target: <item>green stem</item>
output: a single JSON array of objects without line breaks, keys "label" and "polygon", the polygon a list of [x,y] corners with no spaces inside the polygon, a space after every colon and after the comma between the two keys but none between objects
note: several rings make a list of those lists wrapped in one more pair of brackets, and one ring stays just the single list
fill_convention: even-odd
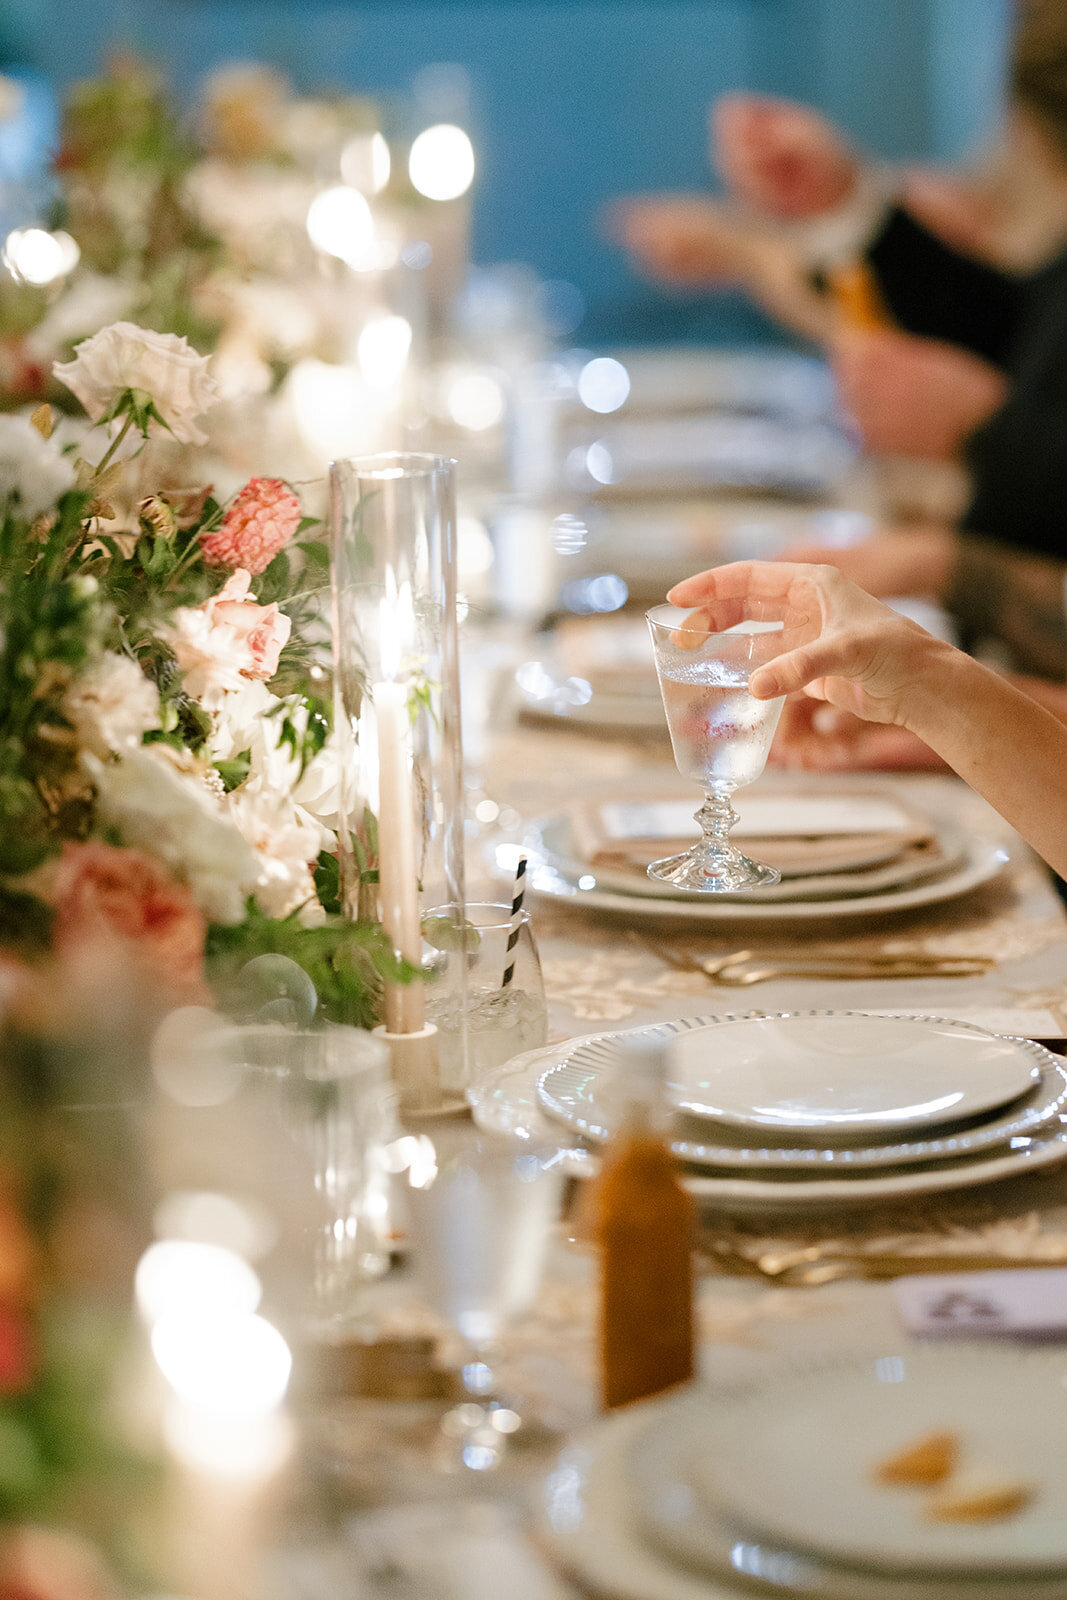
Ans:
[{"label": "green stem", "polygon": [[116,451],[126,436],[133,424],[133,418],[131,414],[127,413],[121,429],[108,448],[101,460],[97,465],[94,472],[94,478],[98,478],[110,463]]}]

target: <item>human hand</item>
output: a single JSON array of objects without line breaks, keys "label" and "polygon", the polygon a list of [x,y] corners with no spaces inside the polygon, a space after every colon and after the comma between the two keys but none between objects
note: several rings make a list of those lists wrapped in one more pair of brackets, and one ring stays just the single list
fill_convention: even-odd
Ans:
[{"label": "human hand", "polygon": [[739,282],[747,275],[750,251],[745,228],[721,205],[699,194],[637,196],[614,202],[604,213],[603,226],[608,235],[629,252],[637,269],[654,280],[688,288]]},{"label": "human hand", "polygon": [[756,699],[769,699],[799,691],[867,721],[906,727],[911,710],[929,701],[932,670],[949,647],[865,593],[832,567],[763,562],[740,562],[712,569],[676,584],[667,595],[671,605],[695,608],[687,626],[718,632],[746,619],[779,620],[783,625],[781,654],[752,673],[748,687]]},{"label": "human hand", "polygon": [[941,598],[947,590],[959,551],[959,535],[948,526],[933,525],[920,527],[882,530],[854,545],[830,547],[814,542],[796,542],[782,551],[780,559],[785,562],[832,566],[869,594],[881,598],[908,595]]},{"label": "human hand", "polygon": [[781,220],[796,220],[817,217],[846,203],[853,193],[860,173],[860,159],[831,123],[819,113],[799,103],[773,97],[731,93],[716,100],[710,115],[713,164],[732,195]]},{"label": "human hand", "polygon": [[886,770],[943,770],[944,761],[907,728],[867,723],[848,711],[840,710],[802,694],[786,700],[768,758],[768,765],[788,770],[835,772]]},{"label": "human hand", "polygon": [[1009,388],[1004,374],[985,360],[959,347],[893,330],[842,329],[833,350],[833,366],[842,402],[859,428],[868,447],[874,451],[940,459],[957,456],[967,438],[1003,404]]}]

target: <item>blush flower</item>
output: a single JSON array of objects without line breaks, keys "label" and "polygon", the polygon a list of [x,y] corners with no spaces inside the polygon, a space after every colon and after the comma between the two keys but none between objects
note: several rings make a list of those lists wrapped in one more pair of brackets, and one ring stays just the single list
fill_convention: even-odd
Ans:
[{"label": "blush flower", "polygon": [[228,627],[247,650],[250,661],[240,669],[245,678],[267,680],[273,677],[278,668],[281,651],[290,636],[291,620],[281,612],[277,602],[264,606],[247,598],[250,582],[250,572],[239,567],[231,576],[220,592],[204,604],[213,623]]},{"label": "blush flower", "polygon": [[235,571],[221,590],[198,607],[179,607],[165,635],[181,668],[186,692],[210,710],[218,710],[225,694],[245,689],[249,680],[268,680],[277,671],[281,650],[289,637],[292,621],[280,611],[277,602],[265,607],[247,598],[251,575],[244,569]]},{"label": "blush flower", "polygon": [[200,356],[183,337],[143,329],[128,321],[117,321],[78,344],[72,362],[53,365],[53,375],[75,394],[94,423],[105,417],[126,389],[150,396],[160,417],[175,439],[184,444],[205,444],[207,436],[197,427],[195,419],[213,406],[219,398],[217,383],[208,370],[208,358]]},{"label": "blush flower", "polygon": [[159,863],[137,850],[93,841],[65,844],[50,892],[55,915],[54,940],[59,955],[107,940],[122,943],[167,997],[181,1003],[203,1002],[206,992],[202,968],[206,924],[188,889],[176,883]]},{"label": "blush flower", "polygon": [[205,562],[213,566],[227,566],[243,569],[254,575],[263,572],[276,554],[287,545],[298,528],[302,513],[298,497],[279,479],[253,478],[238,494],[218,529],[201,535],[201,548]]}]

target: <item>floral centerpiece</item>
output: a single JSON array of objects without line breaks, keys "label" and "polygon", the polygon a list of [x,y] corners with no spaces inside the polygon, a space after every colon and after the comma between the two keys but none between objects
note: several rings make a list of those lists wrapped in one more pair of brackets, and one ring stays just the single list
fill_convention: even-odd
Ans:
[{"label": "floral centerpiece", "polygon": [[[226,505],[206,490],[178,490],[145,482],[154,438],[197,443],[217,393],[208,362],[182,338],[119,322],[98,331],[53,373],[83,405],[89,419],[76,443],[66,442],[50,408],[0,419],[0,932],[16,1017],[39,1007],[41,988],[101,989],[94,974],[106,954],[154,1007],[210,1003],[212,993],[240,1006],[241,973],[255,956],[282,956],[308,973],[325,1016],[365,1026],[376,1021],[380,982],[412,977],[377,925],[339,916],[336,827],[340,775],[331,736],[331,683],[321,612],[329,560],[319,524],[304,515],[296,492],[281,480],[255,478]],[[373,828],[361,845],[369,876],[375,871]],[[56,964],[65,969],[63,986],[50,983]]]}]

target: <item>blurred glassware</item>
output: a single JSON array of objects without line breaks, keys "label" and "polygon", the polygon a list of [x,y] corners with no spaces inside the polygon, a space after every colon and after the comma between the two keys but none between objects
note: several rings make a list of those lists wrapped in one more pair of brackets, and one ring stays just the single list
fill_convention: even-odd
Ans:
[{"label": "blurred glassware", "polygon": [[513,1397],[498,1397],[492,1362],[498,1358],[500,1340],[511,1322],[530,1307],[540,1283],[551,1228],[559,1213],[563,1175],[544,1153],[529,1147],[481,1139],[466,1141],[436,1167],[413,1174],[409,1194],[410,1224],[417,1274],[428,1302],[456,1329],[466,1348],[461,1375],[468,1398],[442,1418],[442,1441],[446,1458],[476,1472],[499,1466],[511,1439],[525,1423]]},{"label": "blurred glassware", "polygon": [[230,1026],[199,1012],[169,1029],[153,1050],[154,1077],[165,1096],[155,1120],[155,1172],[165,1192],[199,1190],[226,1195],[269,1221],[269,1246],[257,1261],[267,1310],[286,1331],[306,1338],[332,1333],[359,1319],[362,1284],[388,1270],[390,1243],[389,1145],[398,1134],[387,1046],[367,1032],[343,1026],[304,1031],[272,1025]]},{"label": "blurred glassware", "polygon": [[[436,907],[424,914],[422,928],[429,955],[424,962],[436,979],[427,992],[426,1015],[437,1027],[442,1088],[458,1094],[516,1055],[547,1042],[547,1009],[542,975],[528,910],[520,910],[514,917],[510,905],[487,903],[467,904],[463,922],[449,906]],[[458,983],[455,954],[465,948],[465,984]],[[466,1038],[460,1022],[465,1009]]]}]

